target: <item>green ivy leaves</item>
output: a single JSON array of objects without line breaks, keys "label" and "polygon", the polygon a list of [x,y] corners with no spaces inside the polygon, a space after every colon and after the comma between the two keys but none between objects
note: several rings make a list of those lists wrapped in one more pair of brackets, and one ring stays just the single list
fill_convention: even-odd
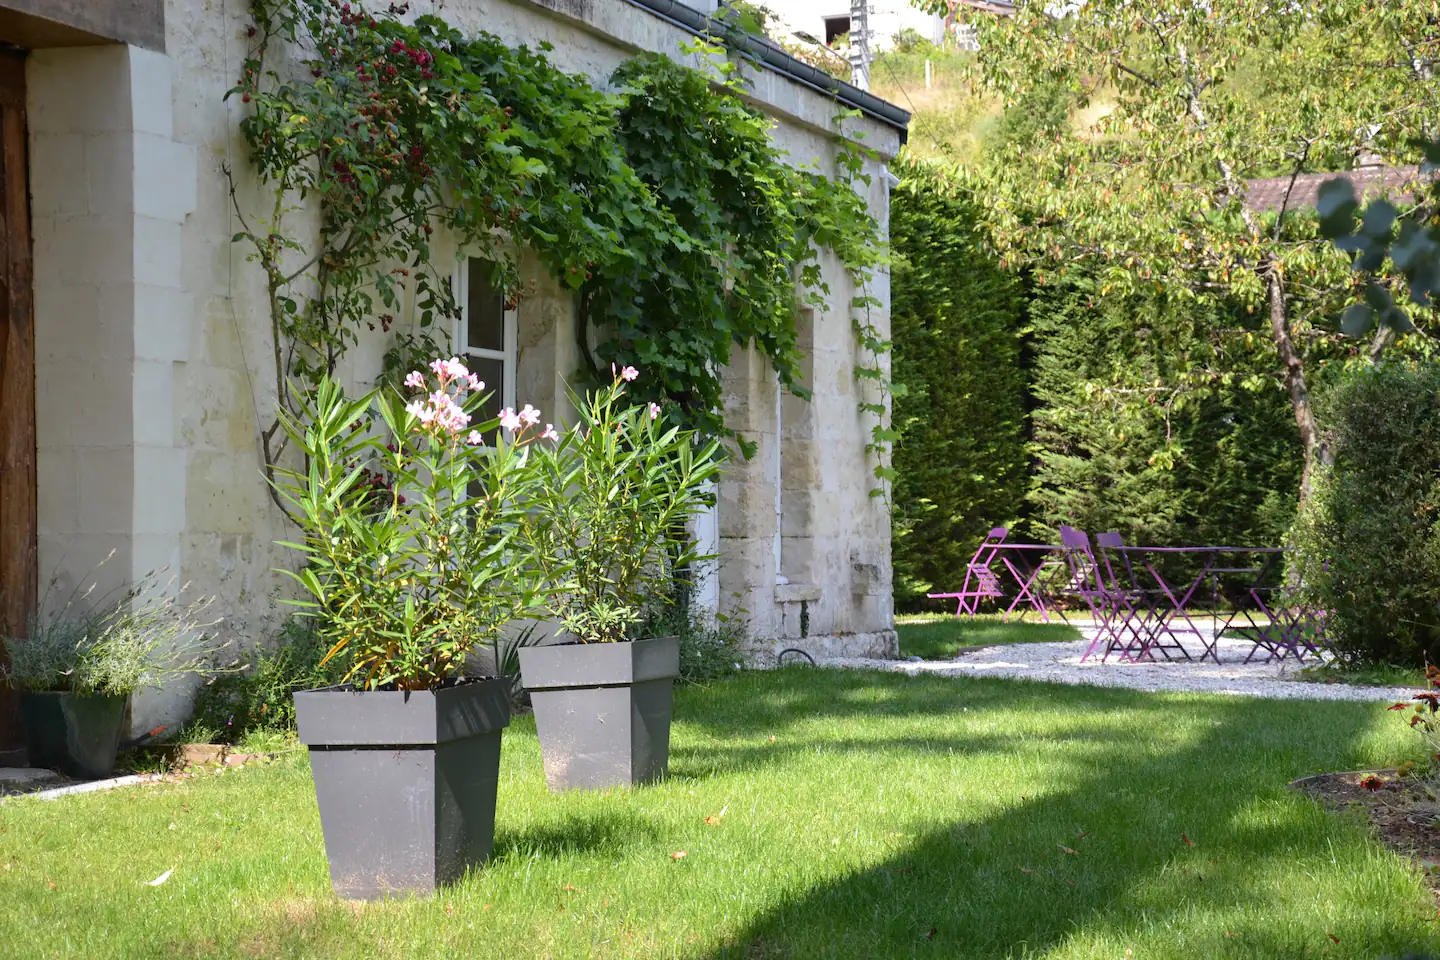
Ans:
[{"label": "green ivy leaves", "polygon": [[[593,377],[612,363],[641,365],[648,373],[639,399],[661,402],[669,417],[712,436],[724,435],[721,372],[735,347],[755,346],[798,395],[796,321],[801,299],[818,303],[826,293],[815,265],[818,247],[831,248],[861,286],[879,258],[879,229],[852,183],[864,177],[856,150],[842,145],[837,178],[797,168],[770,138],[771,120],[742,101],[736,71],[717,46],[698,43],[689,49],[706,59],[703,73],[656,54],[642,54],[616,69],[609,93],[555,67],[541,52],[509,47],[491,34],[464,35],[433,15],[409,23],[334,0],[256,0],[256,43],[233,95],[249,106],[241,127],[274,202],[264,222],[248,223],[240,235],[267,272],[275,330],[277,387],[290,375],[312,382],[334,368],[363,325],[373,325],[414,289],[423,330],[457,311],[447,280],[450,265],[434,262],[430,239],[436,227],[449,228],[463,248],[501,261],[513,296],[520,295],[510,244],[529,247],[579,299],[582,349]],[[323,214],[318,244],[301,240],[300,199],[319,195]],[[293,56],[301,56],[310,79],[296,83]],[[602,333],[595,356],[588,356],[588,327]],[[865,349],[879,352],[879,337],[865,336]]]}]

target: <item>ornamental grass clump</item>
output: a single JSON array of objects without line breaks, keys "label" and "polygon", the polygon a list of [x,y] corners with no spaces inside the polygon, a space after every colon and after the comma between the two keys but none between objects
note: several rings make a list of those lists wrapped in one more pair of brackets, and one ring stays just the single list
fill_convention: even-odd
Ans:
[{"label": "ornamental grass clump", "polygon": [[688,521],[709,502],[708,488],[720,471],[721,451],[717,441],[699,444],[697,434],[666,422],[657,403],[627,403],[626,387],[640,376],[636,368],[627,366],[616,374],[612,384],[584,398],[571,394],[580,420],[551,447],[536,452],[536,504],[524,527],[535,565],[554,586],[545,596],[545,608],[576,639],[583,643],[629,641],[649,610],[672,601],[677,576],[702,557],[687,528]]},{"label": "ornamental grass clump", "polygon": [[295,602],[314,617],[328,646],[325,661],[344,656],[346,681],[361,689],[424,690],[455,683],[476,648],[495,647],[501,628],[538,606],[541,580],[517,531],[537,498],[531,444],[557,436],[552,426],[539,429],[539,412],[529,406],[482,423],[473,418],[486,400],[485,385],[457,359],[436,359],[426,371],[411,371],[404,381],[407,394],[383,387],[351,400],[330,376],[322,377],[312,396],[295,390],[298,415],[281,414],[285,433],[303,455],[306,468],[280,471],[276,485],[301,525],[300,540],[287,544],[305,555],[305,567],[292,574],[308,596]]}]

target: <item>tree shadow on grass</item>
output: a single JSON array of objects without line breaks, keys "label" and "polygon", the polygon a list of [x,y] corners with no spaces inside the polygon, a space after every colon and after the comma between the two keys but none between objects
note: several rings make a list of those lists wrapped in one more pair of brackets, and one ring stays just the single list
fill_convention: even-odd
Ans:
[{"label": "tree shadow on grass", "polygon": [[[979,957],[1034,956],[1068,947],[1087,957],[1086,943],[1118,955],[1138,939],[1137,957],[1161,946],[1164,956],[1209,957],[1394,956],[1440,944],[1422,887],[1393,863],[1377,866],[1373,841],[1356,826],[1328,816],[1283,785],[1325,763],[1355,763],[1374,710],[1335,706],[1318,733],[1314,724],[1316,704],[1233,700],[1203,704],[1213,722],[1183,747],[1165,751],[1117,748],[1107,752],[1105,766],[1057,766],[1055,789],[974,821],[954,821],[932,828],[895,856],[867,869],[804,889],[758,917],[710,955],[717,960],[747,957]],[[1129,693],[1113,698],[1126,704],[1128,723],[1165,725],[1176,710],[1174,699]],[[934,690],[915,689],[920,710],[936,704]],[[1312,886],[1331,891],[1329,903],[1307,901]],[[993,691],[957,691],[948,711],[964,696],[993,696]],[[1009,699],[1035,697],[1037,691],[1012,688]],[[1348,882],[1363,863],[1370,872],[1364,881]],[[801,694],[788,702],[824,704]]]}]

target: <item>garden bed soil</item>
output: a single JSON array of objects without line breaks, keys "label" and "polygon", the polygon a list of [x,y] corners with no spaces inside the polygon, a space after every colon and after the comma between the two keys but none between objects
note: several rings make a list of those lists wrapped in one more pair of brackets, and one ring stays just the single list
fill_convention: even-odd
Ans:
[{"label": "garden bed soil", "polygon": [[[1423,781],[1407,777],[1401,779],[1394,769],[1321,774],[1296,780],[1292,785],[1332,808],[1342,810],[1358,810],[1364,813],[1374,827],[1381,842],[1386,846],[1414,860],[1425,874],[1427,885],[1440,903],[1440,793]],[[1373,776],[1384,782],[1378,789],[1370,789],[1360,784]]]}]

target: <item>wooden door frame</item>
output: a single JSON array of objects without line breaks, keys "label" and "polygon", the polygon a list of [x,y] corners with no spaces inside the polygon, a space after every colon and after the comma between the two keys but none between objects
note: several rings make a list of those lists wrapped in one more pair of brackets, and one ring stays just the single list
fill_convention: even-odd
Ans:
[{"label": "wooden door frame", "polygon": [[[0,635],[24,636],[38,604],[38,522],[36,464],[36,376],[33,278],[26,138],[24,51],[0,50]],[[16,695],[0,683],[0,752],[19,746],[20,737]]]}]

